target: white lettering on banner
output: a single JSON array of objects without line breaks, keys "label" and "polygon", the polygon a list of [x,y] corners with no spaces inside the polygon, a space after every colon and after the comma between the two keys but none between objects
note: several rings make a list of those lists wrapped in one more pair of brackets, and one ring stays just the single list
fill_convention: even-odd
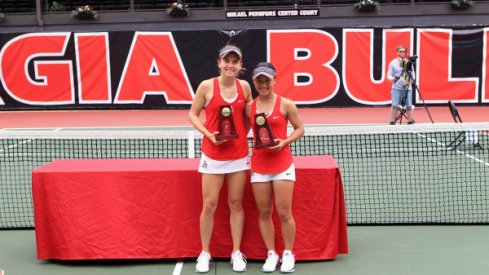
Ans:
[{"label": "white lettering on banner", "polygon": [[312,10],[300,10],[300,15],[303,16],[315,16],[319,15],[319,10],[315,9],[310,9]]},{"label": "white lettering on banner", "polygon": [[239,11],[226,11],[226,18],[257,18],[278,17],[286,17],[309,16],[319,16],[319,9],[292,9],[290,10],[261,10]]},{"label": "white lettering on banner", "polygon": [[299,12],[298,10],[281,10],[279,11],[278,12],[278,16],[296,16],[300,13]]},{"label": "white lettering on banner", "polygon": [[249,11],[248,15],[250,16],[248,17],[275,17],[276,15],[276,11]]},{"label": "white lettering on banner", "polygon": [[226,12],[226,17],[229,18],[244,18],[248,17],[247,12],[243,11],[239,12],[234,12],[235,11],[231,12]]}]

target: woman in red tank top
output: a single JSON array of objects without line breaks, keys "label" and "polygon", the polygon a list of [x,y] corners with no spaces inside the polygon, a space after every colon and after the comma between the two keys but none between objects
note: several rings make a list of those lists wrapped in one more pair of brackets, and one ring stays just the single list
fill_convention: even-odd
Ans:
[{"label": "woman in red tank top", "polygon": [[[262,272],[274,272],[278,263],[279,257],[276,251],[274,242],[275,236],[274,227],[272,219],[273,199],[281,222],[285,248],[282,254],[281,272],[290,273],[295,271],[295,259],[292,251],[295,238],[296,226],[291,210],[294,184],[295,180],[295,171],[292,161],[292,156],[289,144],[299,139],[304,133],[304,127],[294,102],[278,95],[273,91],[276,80],[276,71],[273,65],[269,63],[263,62],[257,65],[253,71],[253,83],[259,95],[254,101],[249,103],[246,108],[246,113],[254,130],[257,125],[264,125],[263,121],[255,120],[255,113],[265,113],[273,136],[277,143],[269,148],[257,149],[254,145],[251,161],[251,177],[252,187],[259,214],[259,226],[261,234],[268,252],[267,259],[262,268]],[[292,124],[294,131],[287,136],[287,123]],[[254,136],[255,145],[258,137]],[[268,139],[267,134],[264,139]]]},{"label": "woman in red tank top", "polygon": [[[251,88],[247,82],[237,78],[242,66],[242,54],[239,48],[228,44],[220,50],[217,64],[221,74],[217,77],[205,80],[198,86],[189,114],[189,120],[196,129],[204,135],[201,162],[199,166],[199,171],[202,175],[202,183],[203,205],[200,217],[200,230],[202,250],[197,260],[195,271],[199,273],[208,273],[211,257],[209,247],[213,228],[214,216],[220,191],[224,181],[226,179],[228,190],[228,199],[230,211],[230,223],[233,246],[233,250],[231,254],[231,261],[234,271],[241,272],[246,270],[246,262],[240,250],[240,246],[244,223],[244,215],[242,204],[244,189],[246,182],[246,170],[249,169],[247,135],[249,128],[244,112],[246,104],[251,101]],[[228,106],[225,113],[233,118],[235,129],[238,137],[234,139],[217,140],[219,117],[223,105]],[[205,124],[198,118],[203,109],[207,118]],[[231,125],[230,121],[226,119],[227,125]]]}]

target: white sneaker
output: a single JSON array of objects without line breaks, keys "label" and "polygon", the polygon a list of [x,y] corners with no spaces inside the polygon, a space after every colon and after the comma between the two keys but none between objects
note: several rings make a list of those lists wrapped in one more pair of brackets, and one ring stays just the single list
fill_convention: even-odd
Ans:
[{"label": "white sneaker", "polygon": [[295,260],[294,256],[290,250],[284,250],[281,261],[281,267],[280,271],[283,273],[293,273],[295,270]]},{"label": "white sneaker", "polygon": [[273,250],[269,250],[267,256],[267,258],[261,270],[261,271],[266,273],[270,273],[275,271],[279,260],[279,255]]},{"label": "white sneaker", "polygon": [[247,270],[246,264],[246,260],[244,255],[238,250],[231,254],[231,258],[230,262],[233,266],[233,271],[236,272],[243,272]]},{"label": "white sneaker", "polygon": [[210,266],[210,262],[212,259],[210,254],[203,251],[202,251],[197,259],[197,263],[195,267],[195,272],[200,273],[205,273],[209,272]]}]

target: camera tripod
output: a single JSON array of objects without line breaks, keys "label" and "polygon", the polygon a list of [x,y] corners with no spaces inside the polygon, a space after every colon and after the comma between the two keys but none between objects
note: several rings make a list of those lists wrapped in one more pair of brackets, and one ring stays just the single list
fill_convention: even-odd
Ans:
[{"label": "camera tripod", "polygon": [[[417,92],[419,96],[423,103],[425,109],[430,119],[431,123],[435,123],[434,122],[420,91],[415,82],[413,76],[413,69],[407,69],[413,65],[404,65],[401,75],[405,75],[405,79],[406,83],[410,83],[413,92]],[[406,113],[407,109],[406,104],[408,95],[409,87],[405,87],[401,94],[400,103],[397,107],[397,113],[394,122],[395,125],[398,121],[401,125],[403,116],[408,120]],[[414,107],[413,105],[412,109],[413,111]]]},{"label": "camera tripod", "polygon": [[406,101],[408,94],[408,90],[407,88],[403,90],[400,96],[400,104],[395,108],[397,108],[397,112],[396,117],[394,121],[395,125],[398,121],[400,125],[401,124],[402,124],[403,117],[407,119],[406,120],[410,121],[409,120],[406,114],[407,109],[406,105]]}]

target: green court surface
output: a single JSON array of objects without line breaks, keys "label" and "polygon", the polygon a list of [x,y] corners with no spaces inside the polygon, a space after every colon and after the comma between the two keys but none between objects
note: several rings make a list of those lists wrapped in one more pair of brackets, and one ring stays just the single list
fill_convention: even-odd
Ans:
[{"label": "green court surface", "polygon": [[[479,275],[488,274],[489,266],[489,225],[436,225],[426,226],[352,226],[348,228],[350,253],[346,255],[340,255],[333,261],[297,262],[295,274],[304,275],[334,274],[389,275],[395,274],[418,275],[430,274],[457,275],[464,274]],[[107,275],[132,275],[136,274],[153,275],[197,274],[193,271],[195,259],[185,259],[180,270],[178,265],[179,260],[145,260],[85,261],[36,261],[36,250],[34,230],[0,230],[0,268],[5,269],[5,275],[84,275],[88,274]],[[220,259],[213,263],[211,270],[208,274],[237,274],[232,271],[227,259]],[[248,271],[242,274],[256,275],[265,273],[260,272],[261,262],[248,262]],[[281,274],[277,271],[271,274]]]}]

